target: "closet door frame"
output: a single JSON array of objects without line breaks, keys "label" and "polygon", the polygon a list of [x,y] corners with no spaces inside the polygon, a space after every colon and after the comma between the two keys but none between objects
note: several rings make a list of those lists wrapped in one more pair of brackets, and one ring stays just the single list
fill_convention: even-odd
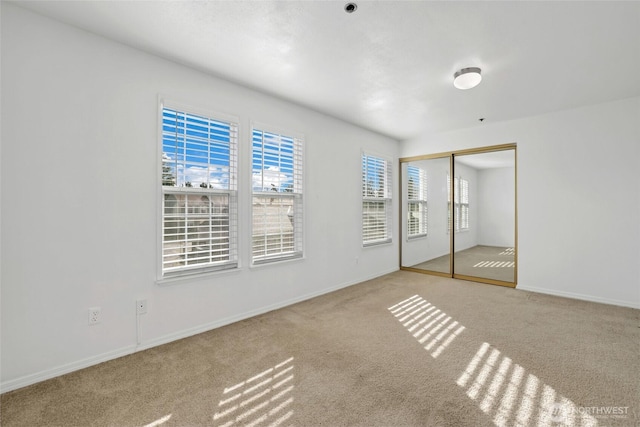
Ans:
[{"label": "closet door frame", "polygon": [[[444,277],[448,277],[477,282],[514,288],[517,284],[518,270],[518,214],[517,151],[517,143],[504,144],[452,151],[436,153],[400,158],[399,160],[400,182],[400,190],[401,200],[399,204],[400,231],[399,258],[400,270],[412,271],[420,273]],[[514,268],[514,281],[512,282],[459,274],[455,273],[455,264],[454,260],[455,248],[455,231],[451,230],[449,234],[449,273],[438,272],[411,267],[402,266],[402,253],[403,243],[406,239],[403,235],[403,210],[405,198],[403,185],[402,164],[415,161],[449,157],[449,170],[452,178],[455,172],[455,157],[458,156],[512,150],[514,154],[514,225],[514,259],[515,263]],[[454,201],[454,186],[450,185],[449,200]]]}]

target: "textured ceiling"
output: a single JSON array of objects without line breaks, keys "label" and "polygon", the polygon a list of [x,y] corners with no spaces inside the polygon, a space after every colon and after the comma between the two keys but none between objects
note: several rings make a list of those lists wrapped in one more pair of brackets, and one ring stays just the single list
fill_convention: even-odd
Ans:
[{"label": "textured ceiling", "polygon": [[[640,95],[640,2],[491,2],[359,1],[357,12],[348,15],[343,9],[346,1],[245,1],[239,2],[197,1],[176,2],[138,1],[47,1],[43,2],[16,2],[21,6],[112,39],[244,85],[301,104],[400,140],[412,138],[424,132],[443,131],[482,125],[477,119],[486,118],[484,124]],[[455,70],[473,65],[483,68],[483,83],[465,92],[453,88],[452,79]]]}]

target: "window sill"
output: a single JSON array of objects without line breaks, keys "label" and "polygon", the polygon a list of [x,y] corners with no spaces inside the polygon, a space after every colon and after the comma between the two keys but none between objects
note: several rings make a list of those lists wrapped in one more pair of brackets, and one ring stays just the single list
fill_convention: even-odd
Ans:
[{"label": "window sill", "polygon": [[387,239],[383,240],[370,242],[363,242],[363,248],[372,247],[383,245],[390,244],[392,243],[392,239]]},{"label": "window sill", "polygon": [[280,259],[278,258],[272,260],[253,263],[250,266],[251,269],[258,269],[270,266],[275,266],[287,263],[297,262],[305,260],[307,258],[303,255],[301,256],[294,256]]},{"label": "window sill", "polygon": [[407,241],[411,241],[420,239],[425,238],[427,237],[427,233],[422,233],[420,234],[412,235],[407,237]]},{"label": "window sill", "polygon": [[[466,228],[468,229],[463,229],[455,231],[455,234],[464,233],[469,232],[470,230],[470,228]],[[446,234],[448,235],[450,234],[450,230],[449,232],[448,230]]]}]

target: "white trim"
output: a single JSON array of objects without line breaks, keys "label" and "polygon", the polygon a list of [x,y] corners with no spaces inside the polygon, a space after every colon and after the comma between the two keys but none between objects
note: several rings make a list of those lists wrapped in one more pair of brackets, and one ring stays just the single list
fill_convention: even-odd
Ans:
[{"label": "white trim", "polygon": [[0,383],[0,393],[4,393],[24,387],[53,378],[79,370],[134,353],[136,349],[136,345],[132,345],[123,348],[63,365],[33,374],[27,375],[11,380]]},{"label": "white trim", "polygon": [[428,233],[419,233],[421,234],[408,235],[406,239],[406,241],[410,241],[427,237],[428,235]]},{"label": "white trim", "polygon": [[306,256],[304,253],[300,256],[293,256],[285,258],[278,258],[268,262],[263,262],[253,263],[249,265],[249,269],[253,270],[271,266],[277,266],[282,264],[299,262],[306,260]]},{"label": "white trim", "polygon": [[382,245],[389,244],[393,243],[391,238],[386,238],[388,239],[371,241],[365,243],[364,241],[362,244],[362,248],[374,247],[377,246]]},{"label": "white trim", "polygon": [[336,286],[307,294],[255,309],[239,314],[169,334],[144,342],[140,345],[127,346],[120,349],[70,363],[0,383],[0,393],[11,391],[82,369],[137,352],[145,350],[205,332],[243,320],[323,295],[379,277],[398,271],[397,266],[392,269],[383,271],[353,281],[345,282]]},{"label": "white trim", "polygon": [[162,180],[163,168],[163,111],[165,103],[164,98],[158,94],[157,107],[157,124],[156,147],[157,147],[156,158],[157,167],[155,179],[156,193],[156,255],[155,259],[156,267],[155,278],[160,280],[163,276],[163,237],[162,233],[163,225],[163,199],[164,201],[162,181],[158,186],[157,183],[158,177]]},{"label": "white trim", "polygon": [[351,286],[358,284],[398,271],[398,268],[394,268],[387,271],[382,271],[370,276],[348,282],[329,288],[307,294],[269,305],[231,316],[215,321],[167,335],[145,342],[138,346],[138,350],[145,350],[205,332],[272,311],[287,307],[297,303],[301,302],[336,291]]},{"label": "white trim", "polygon": [[526,291],[574,299],[604,304],[640,309],[640,302],[631,302],[614,299],[598,297],[589,295],[570,292],[559,291],[551,289],[532,286],[521,285],[517,285],[516,289]]},{"label": "white trim", "polygon": [[161,286],[168,286],[185,283],[186,282],[200,280],[210,277],[224,274],[237,273],[242,270],[238,262],[236,266],[225,268],[220,268],[208,270],[199,269],[191,273],[186,272],[182,272],[182,274],[168,275],[162,278],[159,278],[155,280],[156,285]]}]

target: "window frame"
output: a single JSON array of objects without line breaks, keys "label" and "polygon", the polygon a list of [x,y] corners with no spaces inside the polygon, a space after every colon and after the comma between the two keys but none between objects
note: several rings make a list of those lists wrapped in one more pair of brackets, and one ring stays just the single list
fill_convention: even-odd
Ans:
[{"label": "window frame", "polygon": [[[407,165],[407,207],[406,230],[407,240],[418,239],[416,238],[426,237],[428,233],[428,210],[427,175],[426,170],[420,167],[411,165]],[[411,234],[412,227],[410,223],[412,211],[411,206],[417,206],[417,212],[419,216],[417,217],[418,223],[417,227],[419,232]],[[414,170],[414,175],[417,171],[418,177],[417,188],[415,191],[418,197],[412,199],[409,184],[412,177],[412,170]]]},{"label": "window frame", "polygon": [[[363,247],[368,247],[391,243],[393,238],[393,217],[392,206],[393,202],[392,195],[393,163],[390,158],[370,151],[363,150],[361,153],[361,195],[362,199],[361,208],[361,239]],[[366,239],[368,233],[366,229],[365,216],[368,211],[365,205],[374,203],[383,205],[384,215],[384,236],[379,238]],[[370,182],[365,178],[371,173],[377,174],[379,180],[381,176],[385,178],[382,188],[370,189],[369,191],[367,186]],[[369,170],[369,166],[372,162],[384,164],[382,170]],[[377,195],[374,193],[383,193]]]},{"label": "window frame", "polygon": [[[256,267],[305,258],[305,182],[305,161],[306,141],[304,136],[301,132],[290,131],[260,122],[252,121],[250,125],[249,148],[250,164],[249,170],[250,176],[250,186],[249,199],[250,213],[249,217],[250,225],[249,230],[250,242],[248,251],[251,267]],[[267,235],[254,235],[256,226],[256,198],[269,199],[270,204],[277,200],[280,206],[289,206],[287,215],[291,223],[292,230],[291,245],[292,249],[268,254]],[[290,187],[291,191],[284,190],[274,191],[264,190],[264,173],[265,169],[264,140],[264,134],[291,141],[291,168],[292,182]],[[262,191],[256,191],[254,184],[254,160],[256,159],[254,151],[255,145],[254,135],[257,131],[262,134],[262,162],[261,176],[262,180]],[[256,255],[255,238],[264,237],[264,254]],[[281,233],[281,241],[285,234]],[[266,221],[263,227],[268,227]]]},{"label": "window frame", "polygon": [[460,214],[460,226],[458,231],[466,231],[470,229],[470,222],[469,191],[469,181],[461,176],[459,178],[460,191],[459,189],[460,198],[459,196]]},{"label": "window frame", "polygon": [[447,172],[448,206],[448,222],[447,233],[449,233],[453,224],[454,228],[454,232],[457,233],[470,230],[470,217],[469,194],[469,180],[462,178],[462,176],[455,176],[453,185],[454,187],[454,201],[452,205],[451,200],[451,181],[449,172]]},{"label": "window frame", "polygon": [[[238,183],[239,155],[241,135],[239,117],[174,101],[170,99],[159,97],[158,108],[158,177],[157,230],[157,284],[167,284],[178,280],[223,272],[237,271],[240,264],[239,248]],[[227,189],[211,187],[209,171],[207,178],[209,184],[208,188],[180,186],[170,186],[164,185],[166,172],[165,168],[164,133],[164,113],[165,109],[202,118],[213,122],[224,123],[230,125],[229,136],[229,144],[228,185]],[[191,196],[198,197],[216,198],[222,195],[228,198],[227,211],[224,216],[228,222],[226,231],[228,240],[226,247],[229,259],[224,262],[213,262],[189,265],[174,269],[165,269],[164,263],[165,235],[165,196],[172,194],[181,197]],[[205,215],[208,215],[209,229],[214,218],[222,218],[219,213],[212,209],[215,205],[209,204],[209,209]],[[208,148],[208,158],[210,158],[211,147]],[[210,230],[208,242],[212,242],[211,235]],[[188,164],[185,159],[183,166]]]}]

